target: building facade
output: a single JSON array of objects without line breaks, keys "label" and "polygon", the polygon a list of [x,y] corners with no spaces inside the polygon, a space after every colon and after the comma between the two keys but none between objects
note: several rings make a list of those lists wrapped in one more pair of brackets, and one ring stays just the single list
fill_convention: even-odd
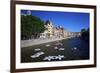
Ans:
[{"label": "building facade", "polygon": [[53,35],[53,26],[51,21],[49,20],[47,20],[45,24],[45,26],[47,30],[46,29],[47,33],[48,38],[51,38]]},{"label": "building facade", "polygon": [[53,37],[58,38],[62,38],[67,37],[67,30],[66,32],[62,26],[56,26],[55,28],[50,20],[47,20],[45,24],[45,26],[47,30],[44,31],[48,31],[44,34],[46,34],[46,37],[51,38]]},{"label": "building facade", "polygon": [[46,27],[46,29],[43,34],[42,32],[40,37],[45,38],[61,38],[74,37],[80,36],[82,34],[79,32],[70,32],[66,30],[61,26],[56,26],[55,28],[50,20],[47,20],[44,26]]}]

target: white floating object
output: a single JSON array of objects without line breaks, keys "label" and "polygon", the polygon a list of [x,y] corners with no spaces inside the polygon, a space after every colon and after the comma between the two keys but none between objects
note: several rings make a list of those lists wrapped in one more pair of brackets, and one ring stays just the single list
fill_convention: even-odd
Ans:
[{"label": "white floating object", "polygon": [[46,60],[51,61],[51,59],[48,55],[48,57],[46,57],[42,60]]},{"label": "white floating object", "polygon": [[77,50],[77,47],[72,48],[75,50]]},{"label": "white floating object", "polygon": [[40,51],[42,49],[38,48],[36,49],[34,50],[36,51]]},{"label": "white floating object", "polygon": [[59,57],[58,56],[54,56],[54,59],[59,59]]},{"label": "white floating object", "polygon": [[48,58],[53,59],[55,58],[52,56],[48,56]]},{"label": "white floating object", "polygon": [[63,60],[61,59],[64,58],[64,55],[59,55],[57,56],[59,60]]},{"label": "white floating object", "polygon": [[61,45],[62,47],[63,44],[59,42],[58,42],[54,45]]},{"label": "white floating object", "polygon": [[51,44],[47,44],[46,47],[49,47],[50,45]]},{"label": "white floating object", "polygon": [[59,57],[64,58],[64,55],[58,55]]},{"label": "white floating object", "polygon": [[51,61],[50,57],[49,59],[48,57],[48,61]]},{"label": "white floating object", "polygon": [[65,48],[59,48],[59,50],[65,50]]},{"label": "white floating object", "polygon": [[57,45],[55,48],[54,46],[54,49],[58,49]]},{"label": "white floating object", "polygon": [[58,60],[56,59],[61,60],[63,59],[61,58],[65,58],[64,55],[60,55],[56,56],[48,56],[43,59],[44,60],[48,60],[49,61],[54,60]]},{"label": "white floating object", "polygon": [[34,58],[40,57],[39,56],[44,54],[44,52],[39,52],[35,54],[29,57]]}]

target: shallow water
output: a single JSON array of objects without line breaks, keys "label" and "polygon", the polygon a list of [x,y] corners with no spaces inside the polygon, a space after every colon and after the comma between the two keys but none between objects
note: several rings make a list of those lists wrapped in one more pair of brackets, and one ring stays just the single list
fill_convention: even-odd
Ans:
[{"label": "shallow water", "polygon": [[[65,61],[70,60],[84,60],[89,59],[89,43],[83,40],[78,37],[75,38],[67,39],[66,39],[59,41],[48,43],[43,44],[39,45],[31,46],[32,47],[21,48],[21,61],[22,63],[31,62],[45,62],[49,60],[42,60],[46,57],[51,56],[63,55],[65,57],[60,60],[58,59],[52,59],[48,62],[53,61],[63,61],[67,60]],[[31,56],[39,52],[43,52],[45,53],[39,56],[40,57],[32,58]],[[35,50],[38,49],[40,50]]]}]

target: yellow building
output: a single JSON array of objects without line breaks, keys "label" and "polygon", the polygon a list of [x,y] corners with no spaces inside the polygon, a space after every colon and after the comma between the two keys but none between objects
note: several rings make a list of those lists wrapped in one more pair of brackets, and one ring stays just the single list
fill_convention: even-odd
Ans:
[{"label": "yellow building", "polygon": [[53,36],[53,26],[51,22],[49,21],[51,20],[47,20],[45,25],[47,29],[47,34],[49,38]]}]

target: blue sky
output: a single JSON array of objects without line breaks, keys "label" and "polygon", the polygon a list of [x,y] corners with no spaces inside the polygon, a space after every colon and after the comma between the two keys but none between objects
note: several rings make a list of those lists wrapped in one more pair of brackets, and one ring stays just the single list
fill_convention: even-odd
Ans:
[{"label": "blue sky", "polygon": [[[62,12],[48,11],[36,11],[32,10],[31,13],[31,15],[38,17],[45,22],[47,21],[45,20],[49,20],[48,19],[52,21],[53,25],[54,26],[58,26],[59,25],[63,26],[65,30],[67,30],[71,32],[79,32],[82,30],[80,29],[86,28],[87,29],[88,28],[90,23],[89,22],[90,17],[89,19],[89,13],[85,13],[73,12]],[[21,14],[27,14],[27,10],[21,10]]]}]

